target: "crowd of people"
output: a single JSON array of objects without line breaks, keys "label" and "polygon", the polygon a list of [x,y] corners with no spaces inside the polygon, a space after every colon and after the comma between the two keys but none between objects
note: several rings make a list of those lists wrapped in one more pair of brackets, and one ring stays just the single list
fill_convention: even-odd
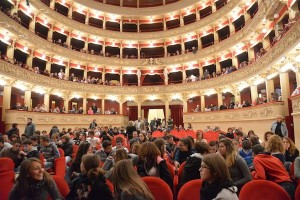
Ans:
[{"label": "crowd of people", "polygon": [[[170,164],[176,170],[183,166],[182,174],[178,184],[177,191],[191,180],[200,179],[204,180],[200,192],[201,199],[238,199],[239,193],[245,184],[252,180],[260,179],[272,181],[281,186],[293,200],[296,187],[293,182],[291,171],[292,163],[295,163],[295,177],[300,179],[300,162],[299,151],[292,140],[288,137],[288,133],[282,117],[278,116],[277,120],[271,125],[271,131],[266,131],[262,142],[252,129],[246,134],[242,132],[242,128],[229,127],[227,132],[222,132],[218,127],[212,128],[208,125],[204,131],[196,130],[194,136],[180,137],[170,134],[175,130],[179,132],[179,128],[170,122],[170,128],[162,129],[159,120],[155,120],[155,126],[152,131],[145,126],[145,120],[140,118],[133,122],[129,122],[127,127],[98,126],[96,119],[86,128],[64,129],[59,130],[58,126],[53,126],[50,131],[38,131],[30,117],[22,135],[18,128],[18,124],[13,124],[12,128],[0,137],[0,157],[6,157],[12,159],[15,165],[14,169],[18,176],[15,184],[10,193],[10,200],[19,199],[46,199],[48,194],[54,199],[131,199],[154,199],[153,195],[148,187],[141,178],[147,176],[159,177],[173,190],[173,181],[169,166]],[[66,197],[62,197],[55,183],[49,174],[54,165],[54,160],[61,156],[62,150],[65,158],[65,166],[60,166],[66,169],[65,181],[70,186],[70,192]],[[205,135],[215,131],[218,135],[216,140],[205,138]],[[108,180],[114,187],[114,193],[112,193],[107,184]],[[192,131],[192,127],[190,123],[187,130]],[[73,146],[79,146],[75,153]],[[156,138],[157,131],[162,133]],[[181,126],[181,130],[186,130]]]}]

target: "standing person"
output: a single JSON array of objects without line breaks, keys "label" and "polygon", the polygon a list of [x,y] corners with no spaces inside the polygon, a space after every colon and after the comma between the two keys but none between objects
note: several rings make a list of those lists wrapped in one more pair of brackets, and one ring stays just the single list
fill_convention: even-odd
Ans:
[{"label": "standing person", "polygon": [[168,129],[171,130],[173,129],[174,122],[172,118],[170,117],[172,116],[169,116],[167,122]]},{"label": "standing person", "polygon": [[19,175],[16,183],[10,193],[9,200],[14,200],[18,199],[27,200],[47,200],[49,195],[53,200],[63,200],[63,198],[59,192],[57,187],[55,183],[49,174],[45,170],[42,166],[42,164],[40,160],[36,158],[30,158],[24,161],[21,166]]},{"label": "standing person", "polygon": [[278,115],[275,122],[272,123],[271,130],[273,132],[277,135],[281,137],[281,138],[289,136],[288,135],[288,131],[285,123],[283,123],[283,118],[284,120],[283,116],[280,116]]},{"label": "standing person", "polygon": [[289,175],[281,161],[273,156],[268,152],[264,152],[264,147],[258,144],[252,147],[252,149],[254,156],[253,163],[255,171],[252,171],[252,175],[254,180],[268,180],[274,182],[278,184],[290,195],[291,199],[294,199],[295,187],[292,181],[291,180]]},{"label": "standing person", "polygon": [[138,118],[134,123],[135,128],[136,126],[136,130],[141,130],[139,131],[144,130],[145,130],[145,124],[143,120],[142,120],[140,116],[138,116]]},{"label": "standing person", "polygon": [[96,122],[96,119],[93,119],[93,120],[89,126],[89,129],[93,130],[98,126]]},{"label": "standing person", "polygon": [[131,140],[133,137],[133,132],[136,131],[136,127],[133,125],[133,121],[129,121],[128,124],[128,126],[126,128],[126,133],[128,137],[128,140]]},{"label": "standing person", "polygon": [[95,200],[99,199],[104,200],[113,200],[112,194],[107,184],[105,179],[103,170],[99,167],[100,159],[97,155],[93,154],[87,154],[82,157],[82,161],[80,166],[82,174],[79,177],[72,181],[70,192],[66,199],[69,200]]},{"label": "standing person", "polygon": [[25,128],[24,134],[28,136],[28,138],[34,134],[35,130],[35,125],[32,121],[32,118],[28,118],[27,120],[27,124]]},{"label": "standing person", "polygon": [[125,160],[121,160],[117,163],[113,169],[112,176],[112,181],[114,186],[115,194],[117,200],[154,200],[154,197],[145,183],[140,177],[134,169],[133,171],[133,165],[131,161],[127,159],[123,159]]},{"label": "standing person", "polygon": [[91,107],[93,111],[93,112],[95,115],[97,111],[97,107],[95,103],[93,103]]},{"label": "standing person", "polygon": [[219,145],[218,152],[222,155],[226,162],[226,164],[229,169],[230,176],[235,186],[237,186],[239,190],[248,182],[252,180],[252,178],[249,170],[245,160],[239,155],[234,144],[233,143],[230,139],[227,138],[225,139],[220,140]]},{"label": "standing person", "polygon": [[154,119],[150,121],[150,128],[153,133],[155,131],[157,127],[156,118],[154,118]]},{"label": "standing person", "polygon": [[208,154],[203,157],[200,169],[199,168],[201,178],[203,181],[202,186],[200,192],[201,200],[211,200],[213,199],[218,200],[222,199],[223,200],[238,200],[237,189],[234,185],[230,177],[230,174],[225,161],[220,154],[212,153],[214,154]]}]

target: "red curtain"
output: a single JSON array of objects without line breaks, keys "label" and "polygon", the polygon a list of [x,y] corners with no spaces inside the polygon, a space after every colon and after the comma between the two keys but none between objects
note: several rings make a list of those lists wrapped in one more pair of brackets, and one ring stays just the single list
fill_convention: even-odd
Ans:
[{"label": "red curtain", "polygon": [[128,109],[129,107],[128,111],[128,115],[129,121],[133,121],[137,120],[138,116],[138,110],[137,106],[129,106]]},{"label": "red curtain", "polygon": [[142,85],[144,80],[146,76],[147,75],[141,75],[140,85],[141,84]]},{"label": "red curtain", "polygon": [[170,105],[171,113],[171,118],[172,118],[174,122],[174,125],[180,126],[178,125],[183,125],[183,106],[181,105]]},{"label": "red curtain", "polygon": [[147,107],[145,108],[144,106],[144,118],[147,118],[148,120],[149,108]]}]

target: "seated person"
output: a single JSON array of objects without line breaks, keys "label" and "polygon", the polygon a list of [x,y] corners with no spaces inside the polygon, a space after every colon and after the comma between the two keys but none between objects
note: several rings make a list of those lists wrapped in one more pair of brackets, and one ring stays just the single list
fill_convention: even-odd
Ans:
[{"label": "seated person", "polygon": [[104,140],[102,143],[102,149],[100,149],[100,150],[96,152],[96,156],[97,154],[100,158],[100,161],[104,163],[109,156],[112,156],[112,145],[111,141],[107,140]]},{"label": "seated person", "polygon": [[33,141],[31,139],[27,139],[23,141],[22,142],[24,152],[23,156],[24,154],[25,158],[35,158],[40,159],[39,151],[36,150],[38,149],[33,148]]},{"label": "seated person", "polygon": [[41,147],[40,152],[44,157],[44,165],[46,170],[47,170],[53,167],[54,161],[54,159],[59,157],[60,155],[57,147],[54,143],[50,143],[50,141],[49,137],[45,136],[42,136],[40,140]]},{"label": "seated person", "polygon": [[194,145],[195,153],[190,156],[187,160],[178,186],[179,190],[183,185],[189,181],[196,179],[200,179],[200,175],[198,172],[201,165],[202,160],[204,155],[209,153],[209,147],[207,143],[201,142],[196,142]]},{"label": "seated person", "polygon": [[67,134],[66,134],[61,137],[60,145],[58,146],[63,149],[65,158],[66,159],[66,163],[69,163],[72,159],[73,149],[73,145],[70,140],[70,136]]},{"label": "seated person", "polygon": [[252,147],[252,149],[254,156],[253,163],[254,171],[251,172],[254,180],[259,180],[259,179],[272,181],[278,184],[290,195],[291,199],[294,199],[295,187],[292,181],[291,180],[289,175],[281,161],[279,159],[264,151],[264,147],[260,146],[262,145],[257,144]]},{"label": "seated person", "polygon": [[116,140],[116,146],[112,148],[112,153],[115,154],[116,150],[121,149],[123,149],[127,152],[125,153],[129,153],[129,151],[126,147],[122,146],[123,142],[123,138],[122,137],[118,137],[117,135]]},{"label": "seated person", "polygon": [[15,168],[14,166],[16,172],[20,171],[19,170],[19,168],[24,158],[24,152],[20,150],[21,142],[20,140],[16,140],[12,142],[13,147],[3,149],[0,153],[0,157],[6,157],[12,159],[14,163]]},{"label": "seated person", "polygon": [[87,139],[87,140],[91,145],[94,149],[97,145],[100,145],[100,141],[98,137],[97,139],[95,136],[95,132],[93,130],[88,132],[89,136]]}]

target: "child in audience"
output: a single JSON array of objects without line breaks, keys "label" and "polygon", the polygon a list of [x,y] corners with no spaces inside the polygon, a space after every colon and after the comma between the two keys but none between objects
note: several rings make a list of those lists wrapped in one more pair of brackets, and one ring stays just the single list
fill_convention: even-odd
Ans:
[{"label": "child in audience", "polygon": [[249,170],[245,160],[239,155],[232,141],[231,140],[226,138],[221,140],[220,139],[218,151],[223,157],[224,158],[229,169],[230,176],[235,186],[237,186],[239,190],[239,192],[243,185],[252,180],[252,178]]},{"label": "child in audience", "polygon": [[115,192],[115,196],[117,200],[154,200],[154,198],[149,189],[147,186],[134,169],[131,161],[126,159],[125,159],[118,162],[113,169],[112,180],[114,187]]},{"label": "child in audience", "polygon": [[244,140],[242,143],[242,148],[239,152],[239,154],[246,162],[249,169],[251,169],[253,165],[253,160],[252,151],[251,146],[252,148],[251,142],[248,140]]},{"label": "child in audience", "polygon": [[265,149],[267,145],[268,144],[268,140],[271,136],[275,134],[276,133],[270,132],[272,131],[268,131],[264,133],[264,142],[262,142],[262,145]]},{"label": "child in audience", "polygon": [[42,162],[36,158],[30,158],[26,160],[21,164],[20,172],[17,181],[10,194],[9,200],[15,200],[19,199],[26,200],[47,200],[48,195],[54,200],[63,200],[63,197],[61,196],[55,183],[49,174],[45,170],[42,166]]},{"label": "child in audience", "polygon": [[72,181],[70,193],[68,195],[66,199],[69,200],[80,199],[97,200],[95,199],[108,200],[113,200],[112,194],[107,184],[106,185],[106,180],[104,176],[104,173],[100,167],[99,169],[100,159],[97,155],[93,154],[87,154],[82,157],[82,161],[80,166],[82,174],[77,178],[73,181]]},{"label": "child in audience", "polygon": [[214,199],[219,200],[219,199],[228,200],[238,200],[238,197],[236,193],[238,189],[234,185],[230,177],[229,171],[224,158],[220,155],[216,153],[211,154],[204,155],[201,165],[200,170],[199,168],[201,178],[203,181],[202,186],[200,192],[201,200],[210,200]]}]

